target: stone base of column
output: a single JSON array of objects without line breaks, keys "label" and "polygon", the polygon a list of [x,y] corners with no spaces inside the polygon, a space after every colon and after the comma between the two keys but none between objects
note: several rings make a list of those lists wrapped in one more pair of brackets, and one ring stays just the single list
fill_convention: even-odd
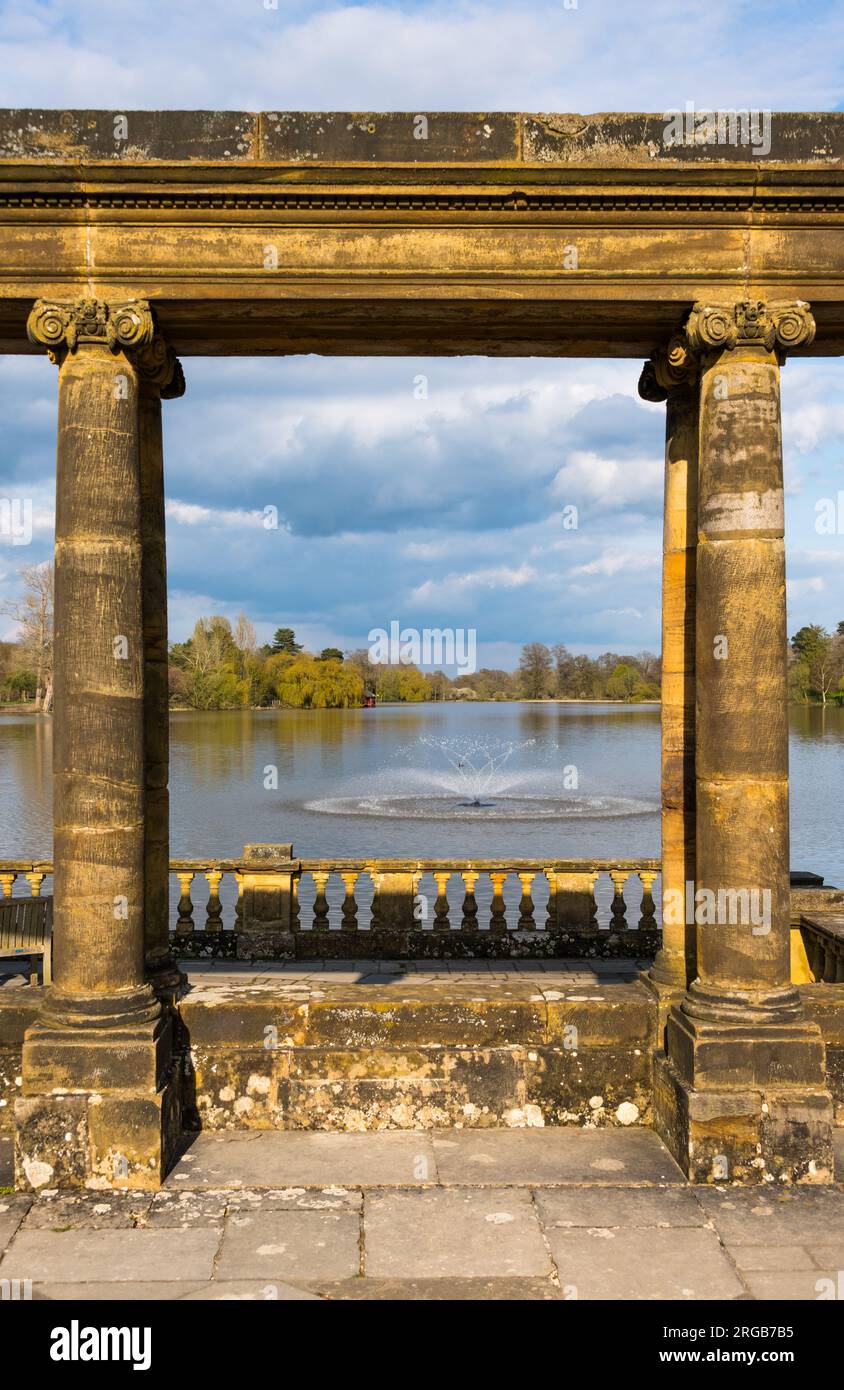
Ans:
[{"label": "stone base of column", "polygon": [[158,1189],[172,1159],[181,1134],[181,1079],[172,1061],[172,1018],[166,1015],[117,1029],[64,1028],[36,1022],[26,1033],[23,1051],[23,1091],[15,1103],[15,1170],[17,1187],[25,1191],[45,1188]]},{"label": "stone base of column", "polygon": [[667,1022],[667,1055],[654,1058],[654,1126],[690,1180],[699,1183],[735,1182],[826,1183],[833,1180],[833,1106],[826,1084],[824,1044],[818,1027],[800,1018],[792,1022],[755,1025],[718,1023],[689,1018],[680,1007],[672,1007]]},{"label": "stone base of column", "polygon": [[656,1035],[660,1048],[665,1046],[668,1017],[673,1007],[680,1004],[686,995],[685,987],[675,982],[669,982],[656,977],[653,969],[640,975],[640,980],[653,996],[656,1013]]}]

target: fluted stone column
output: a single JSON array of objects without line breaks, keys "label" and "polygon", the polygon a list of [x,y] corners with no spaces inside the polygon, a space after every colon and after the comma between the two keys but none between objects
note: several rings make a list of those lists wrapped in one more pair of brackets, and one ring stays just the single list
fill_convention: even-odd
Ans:
[{"label": "fluted stone column", "polygon": [[161,400],[182,396],[185,388],[182,367],[158,332],[151,343],[137,354],[139,377],[139,440],[142,562],[142,609],[144,664],[145,851],[144,930],[147,977],[160,998],[173,999],[184,986],[184,978],[172,954],[169,939],[169,712],[167,595],[164,477]]},{"label": "fluted stone column", "polygon": [[684,341],[675,338],[666,350],[655,352],[643,370],[638,389],[645,400],[666,401],[662,594],[661,767],[662,944],[650,972],[651,981],[666,992],[684,990],[694,971],[694,923],[686,920],[687,885],[695,882],[695,577],[697,532],[698,410],[697,366]]},{"label": "fluted stone column", "polygon": [[22,1095],[16,1105],[16,1169],[19,1183],[32,1186],[157,1186],[179,1123],[170,1069],[171,1024],[145,977],[144,925],[145,871],[144,674],[138,356],[153,342],[154,326],[150,307],[141,299],[112,305],[88,298],[73,304],[36,303],[27,323],[30,340],[47,349],[60,366],[56,528],[54,779],[54,983],[24,1043]]},{"label": "fluted stone column", "polygon": [[790,944],[785,574],[779,372],[786,349],[811,342],[815,325],[805,304],[742,302],[733,306],[696,304],[686,326],[686,341],[701,364],[696,628],[697,976],[667,1022],[667,1058],[657,1077],[657,1124],[688,1173],[697,1180],[827,1181],[831,1173],[831,1104],[825,1081],[824,1048],[819,1029],[805,1020],[799,995],[790,980]]}]

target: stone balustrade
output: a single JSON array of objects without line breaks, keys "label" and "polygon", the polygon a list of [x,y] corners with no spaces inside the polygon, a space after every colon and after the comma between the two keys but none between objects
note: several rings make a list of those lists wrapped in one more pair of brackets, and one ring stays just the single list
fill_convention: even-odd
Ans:
[{"label": "stone balustrade", "polygon": [[[170,940],[174,955],[183,959],[214,956],[262,959],[331,958],[612,957],[647,960],[657,952],[660,937],[654,893],[660,871],[659,860],[341,859],[297,859],[289,845],[248,845],[240,859],[170,860]],[[20,893],[25,883],[35,894],[52,870],[51,862],[0,861],[0,883],[5,894]]]}]

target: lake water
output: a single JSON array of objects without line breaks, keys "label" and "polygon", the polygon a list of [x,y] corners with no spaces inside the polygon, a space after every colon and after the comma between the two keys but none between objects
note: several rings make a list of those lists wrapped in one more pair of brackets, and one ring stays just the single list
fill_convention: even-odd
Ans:
[{"label": "lake water", "polygon": [[[659,707],[604,704],[447,703],[345,711],[244,711],[171,715],[171,851],[174,857],[225,857],[238,854],[246,842],[293,842],[296,856],[314,857],[657,857],[659,853]],[[844,884],[844,849],[839,798],[844,767],[844,710],[796,707],[791,710],[792,867],[822,873],[829,882]],[[31,715],[0,715],[0,858],[51,856],[51,723]]]}]

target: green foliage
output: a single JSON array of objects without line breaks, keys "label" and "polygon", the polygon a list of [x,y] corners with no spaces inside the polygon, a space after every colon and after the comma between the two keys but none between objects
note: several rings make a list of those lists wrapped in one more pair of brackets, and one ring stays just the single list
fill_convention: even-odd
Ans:
[{"label": "green foliage", "polygon": [[275,653],[285,653],[291,655],[295,655],[302,651],[302,645],[296,642],[294,629],[284,627],[276,630],[273,639],[271,650]]}]

